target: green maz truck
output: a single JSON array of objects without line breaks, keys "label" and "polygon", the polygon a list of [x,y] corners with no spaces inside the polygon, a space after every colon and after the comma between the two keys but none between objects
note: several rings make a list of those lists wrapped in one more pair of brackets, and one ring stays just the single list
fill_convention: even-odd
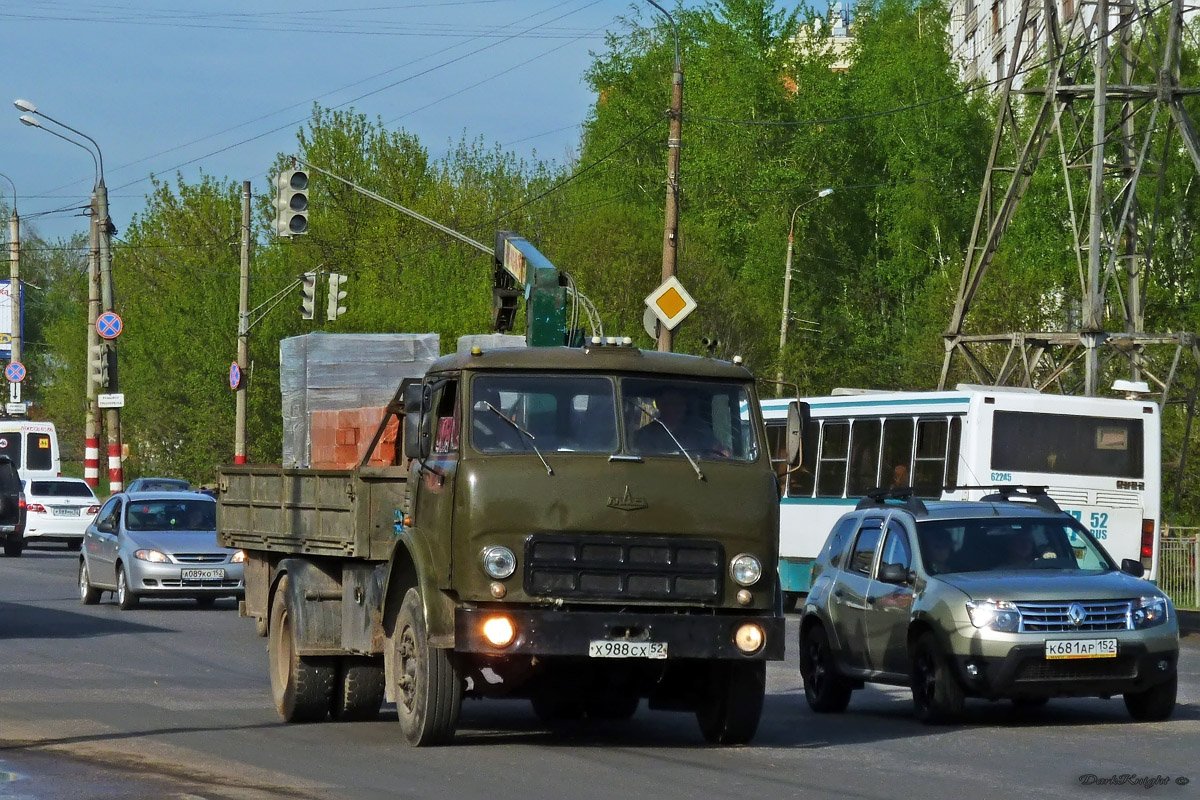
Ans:
[{"label": "green maz truck", "polygon": [[[218,524],[222,544],[244,550],[246,595],[242,610],[268,638],[269,670],[275,705],[284,721],[374,718],[385,699],[395,703],[404,737],[412,745],[442,744],[454,737],[463,698],[527,698],[541,719],[629,719],[645,698],[650,708],[693,712],[710,743],[745,743],[756,733],[764,699],[766,662],[784,655],[784,618],[777,574],[778,494],[751,372],[735,362],[656,352],[594,339],[586,347],[477,350],[437,359],[422,379],[402,383],[362,463],[354,470],[316,470],[247,465],[221,469]],[[394,416],[402,433],[395,466],[366,466],[367,458]],[[799,463],[799,410],[788,443],[792,463]]]}]

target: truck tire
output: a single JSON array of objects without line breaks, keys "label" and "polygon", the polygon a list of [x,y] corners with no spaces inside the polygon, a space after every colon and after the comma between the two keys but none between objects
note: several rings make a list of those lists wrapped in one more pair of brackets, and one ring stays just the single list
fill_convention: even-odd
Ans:
[{"label": "truck tire", "polygon": [[819,713],[838,713],[846,710],[852,695],[852,684],[839,671],[824,628],[818,623],[811,626],[801,637],[799,663],[806,700],[812,711]]},{"label": "truck tire", "polygon": [[964,691],[953,673],[949,661],[942,653],[936,638],[932,632],[926,632],[919,637],[912,648],[910,684],[912,689],[915,713],[918,719],[925,724],[952,724],[961,716],[964,704]]},{"label": "truck tire", "polygon": [[101,591],[91,585],[90,578],[85,560],[81,558],[79,562],[79,589],[81,602],[85,605],[93,605],[97,604],[101,596]]},{"label": "truck tire", "polygon": [[765,693],[765,661],[739,662],[721,661],[711,666],[707,690],[696,712],[701,731],[706,741],[713,744],[733,745],[748,743],[753,737],[760,721]]},{"label": "truck tire", "polygon": [[385,690],[385,672],[382,659],[367,657],[344,657],[340,659],[338,680],[334,688],[331,716],[336,721],[361,721],[375,719],[384,700]]},{"label": "truck tire", "polygon": [[460,710],[463,691],[463,680],[448,650],[430,647],[425,626],[423,606],[418,589],[412,588],[405,595],[390,637],[396,683],[396,702],[398,717],[406,741],[413,746],[425,746],[446,743],[453,738]]},{"label": "truck tire", "polygon": [[126,570],[124,566],[118,566],[116,598],[118,605],[121,610],[131,610],[137,607],[139,603],[139,596],[130,589]]},{"label": "truck tire", "polygon": [[3,548],[5,556],[10,557],[17,557],[21,556],[25,546],[23,539],[19,538],[5,541]]},{"label": "truck tire", "polygon": [[271,607],[270,636],[268,640],[268,649],[272,695],[278,713],[285,722],[318,722],[325,719],[330,710],[336,673],[336,663],[330,658],[304,657],[297,655],[291,613],[289,606],[288,578],[285,574],[278,584]]},{"label": "truck tire", "polygon": [[1138,721],[1162,721],[1168,719],[1172,714],[1176,704],[1177,692],[1177,674],[1166,681],[1141,692],[1124,694],[1123,698],[1128,711],[1133,718]]}]

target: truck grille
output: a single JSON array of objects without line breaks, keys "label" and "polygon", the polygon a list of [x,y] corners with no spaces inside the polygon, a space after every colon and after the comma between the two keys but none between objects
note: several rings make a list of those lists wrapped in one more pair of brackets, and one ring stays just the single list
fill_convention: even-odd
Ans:
[{"label": "truck grille", "polygon": [[1018,682],[1053,681],[1062,680],[1093,680],[1126,679],[1136,677],[1137,667],[1135,659],[1128,656],[1118,656],[1113,658],[1072,660],[1072,659],[1051,660],[1031,659],[1022,664],[1015,679]]},{"label": "truck grille", "polygon": [[708,601],[717,599],[721,594],[725,559],[722,544],[713,541],[635,536],[535,534],[526,539],[524,585],[526,593],[536,596],[589,599]]},{"label": "truck grille", "polygon": [[1021,615],[1021,631],[1035,633],[1119,631],[1129,629],[1130,600],[1117,601],[1091,601],[1078,603],[1083,612],[1082,624],[1076,626],[1069,615],[1072,602],[1017,602],[1016,606]]}]

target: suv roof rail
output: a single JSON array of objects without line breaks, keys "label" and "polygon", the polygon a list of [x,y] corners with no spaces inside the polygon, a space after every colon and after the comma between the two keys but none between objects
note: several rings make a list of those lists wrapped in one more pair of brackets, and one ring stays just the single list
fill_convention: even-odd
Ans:
[{"label": "suv roof rail", "polygon": [[988,486],[947,486],[946,490],[951,492],[962,490],[981,490],[992,489],[993,493],[981,497],[979,502],[1013,502],[1015,497],[1024,500],[1032,500],[1036,506],[1053,513],[1064,513],[1056,501],[1047,494],[1048,487],[1044,485],[1023,485],[1005,484]]},{"label": "suv roof rail", "polygon": [[914,490],[910,487],[889,489],[878,487],[867,491],[864,497],[856,504],[856,510],[885,507],[889,505],[888,501],[902,501],[905,509],[916,515],[924,516],[928,514],[928,510],[923,501],[914,495]]}]

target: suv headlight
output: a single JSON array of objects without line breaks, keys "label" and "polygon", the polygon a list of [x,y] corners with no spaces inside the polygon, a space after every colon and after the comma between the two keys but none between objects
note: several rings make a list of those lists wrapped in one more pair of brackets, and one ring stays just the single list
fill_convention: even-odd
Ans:
[{"label": "suv headlight", "polygon": [[1143,597],[1132,604],[1130,613],[1131,627],[1135,629],[1142,629],[1152,627],[1164,623],[1168,615],[1168,603],[1164,597]]},{"label": "suv headlight", "polygon": [[972,623],[976,628],[988,628],[1001,632],[1018,632],[1021,624],[1021,616],[1015,605],[1008,601],[996,601],[988,600],[980,602],[968,601],[966,607]]},{"label": "suv headlight", "polygon": [[515,555],[509,548],[501,546],[489,546],[482,552],[482,568],[489,577],[499,580],[507,579],[515,572],[517,563]]},{"label": "suv headlight", "polygon": [[730,574],[734,581],[743,586],[750,586],[754,584],[761,578],[762,572],[761,562],[755,556],[748,554],[739,554],[730,561]]}]

